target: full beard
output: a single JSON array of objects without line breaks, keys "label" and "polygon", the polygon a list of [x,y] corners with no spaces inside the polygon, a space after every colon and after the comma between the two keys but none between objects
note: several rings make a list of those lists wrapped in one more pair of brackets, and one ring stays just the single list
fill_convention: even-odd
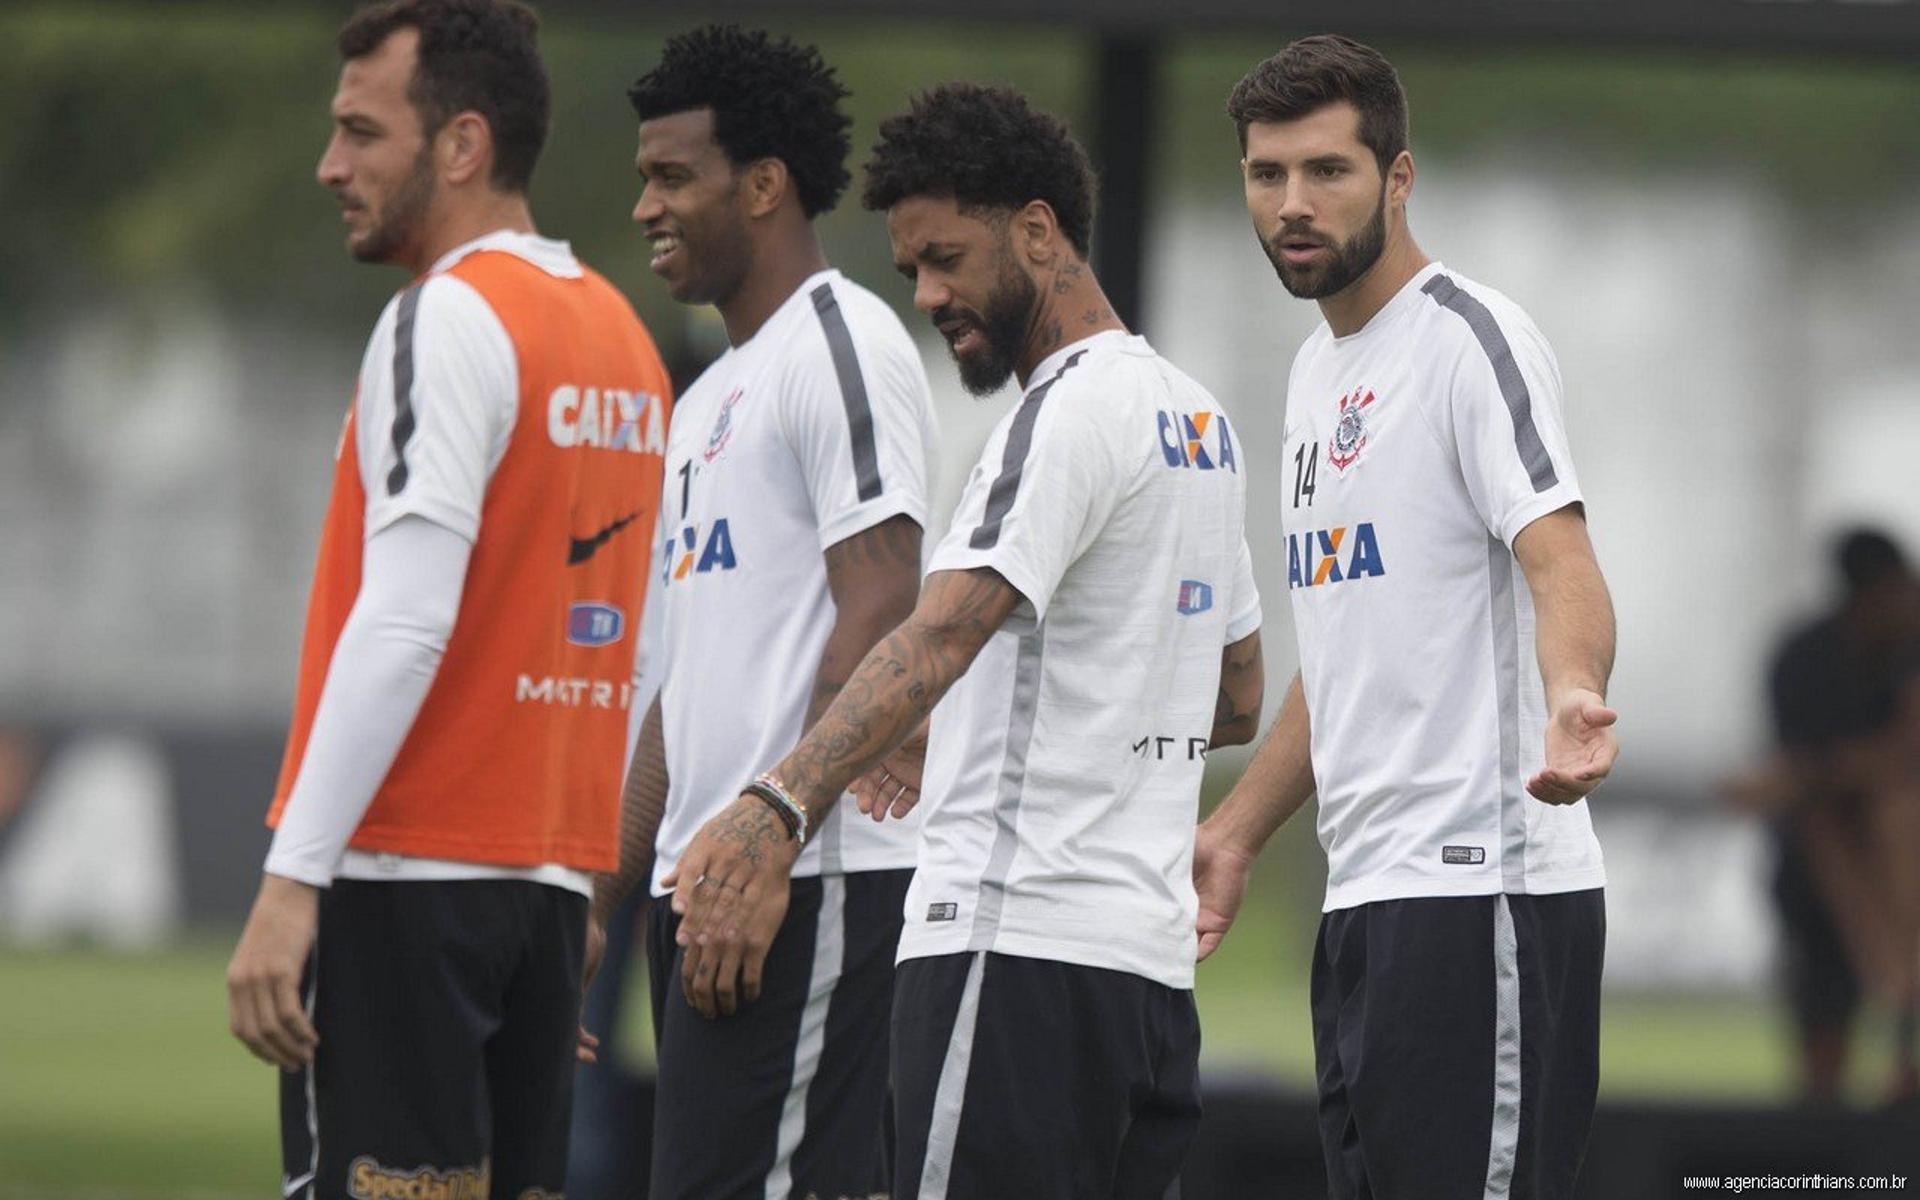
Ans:
[{"label": "full beard", "polygon": [[984,312],[979,314],[964,313],[979,332],[984,348],[964,355],[948,347],[959,369],[962,385],[974,396],[985,396],[997,391],[1015,371],[1032,324],[1039,297],[1037,286],[1031,278],[1009,261],[1003,260],[1001,273],[987,299]]},{"label": "full beard", "polygon": [[1371,221],[1360,232],[1345,242],[1332,244],[1325,262],[1306,266],[1297,266],[1286,261],[1279,248],[1280,241],[1289,232],[1284,229],[1270,242],[1263,239],[1261,244],[1284,287],[1295,297],[1318,300],[1335,295],[1345,290],[1369,271],[1383,254],[1387,233],[1384,189]]},{"label": "full beard", "polygon": [[423,150],[412,171],[379,211],[376,222],[364,235],[350,241],[350,252],[357,261],[369,263],[383,263],[396,260],[417,238],[435,194],[436,180],[429,151]]}]

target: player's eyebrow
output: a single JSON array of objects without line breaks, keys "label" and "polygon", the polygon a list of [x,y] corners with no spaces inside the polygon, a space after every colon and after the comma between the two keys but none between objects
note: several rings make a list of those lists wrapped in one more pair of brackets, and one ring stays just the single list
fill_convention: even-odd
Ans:
[{"label": "player's eyebrow", "polygon": [[336,111],[333,115],[335,124],[340,127],[355,132],[376,133],[381,132],[383,127],[371,117],[363,113],[350,109]]}]

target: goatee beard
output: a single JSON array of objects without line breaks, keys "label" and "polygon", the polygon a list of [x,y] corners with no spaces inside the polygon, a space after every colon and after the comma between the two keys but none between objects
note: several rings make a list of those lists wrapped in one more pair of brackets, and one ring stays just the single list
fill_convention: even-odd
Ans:
[{"label": "goatee beard", "polygon": [[354,258],[361,262],[380,263],[394,261],[417,236],[435,193],[436,181],[429,148],[423,150],[412,171],[379,211],[377,223],[364,237],[350,248]]},{"label": "goatee beard", "polygon": [[986,396],[998,390],[1015,371],[1039,298],[1038,288],[1032,279],[1011,262],[1003,262],[1003,269],[975,325],[985,348],[963,356],[949,348],[958,367],[963,386],[974,396]]},{"label": "goatee beard", "polygon": [[1262,246],[1285,289],[1296,298],[1319,300],[1340,293],[1366,274],[1377,262],[1383,253],[1386,239],[1386,210],[1384,190],[1371,221],[1348,242],[1329,245],[1328,261],[1322,266],[1301,268],[1287,262],[1277,246],[1286,231],[1276,234],[1272,242],[1262,240]]}]

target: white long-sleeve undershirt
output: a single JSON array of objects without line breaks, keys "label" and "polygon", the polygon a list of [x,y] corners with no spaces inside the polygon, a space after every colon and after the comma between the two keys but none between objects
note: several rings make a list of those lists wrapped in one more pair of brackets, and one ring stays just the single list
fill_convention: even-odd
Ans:
[{"label": "white long-sleeve undershirt", "polygon": [[264,865],[267,872],[319,886],[327,886],[337,874],[348,842],[392,766],[423,704],[443,656],[457,616],[472,545],[467,537],[419,515],[406,515],[376,532],[365,543],[359,592],[334,649],[302,761]]}]

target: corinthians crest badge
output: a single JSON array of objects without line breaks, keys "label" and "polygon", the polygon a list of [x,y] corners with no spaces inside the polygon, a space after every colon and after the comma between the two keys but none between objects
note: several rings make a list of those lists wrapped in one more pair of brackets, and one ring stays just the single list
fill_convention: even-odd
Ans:
[{"label": "corinthians crest badge", "polygon": [[1340,398],[1338,422],[1328,444],[1328,458],[1332,466],[1343,472],[1356,461],[1367,444],[1366,409],[1375,403],[1375,395],[1370,391],[1357,390]]},{"label": "corinthians crest badge", "polygon": [[704,462],[712,463],[725,448],[731,438],[733,431],[732,413],[735,406],[743,397],[743,389],[735,388],[724,400],[703,453]]}]

